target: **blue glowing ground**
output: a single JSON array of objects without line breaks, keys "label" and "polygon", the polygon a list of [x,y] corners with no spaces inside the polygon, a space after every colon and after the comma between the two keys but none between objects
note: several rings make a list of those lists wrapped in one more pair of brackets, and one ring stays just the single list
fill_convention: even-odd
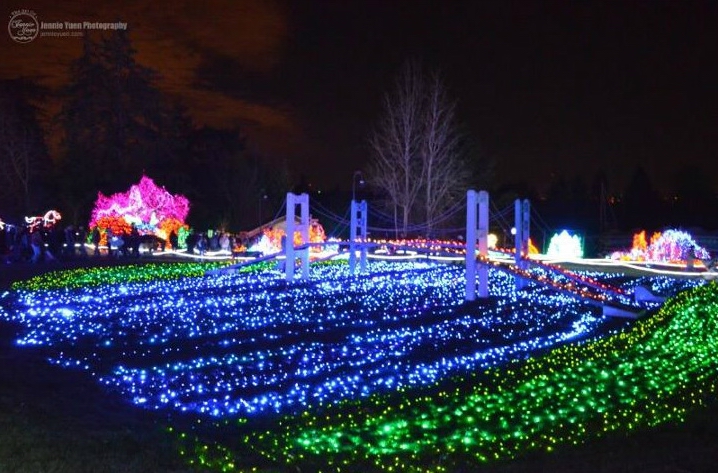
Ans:
[{"label": "blue glowing ground", "polygon": [[[490,269],[490,299],[464,304],[464,269],[460,266],[416,262],[396,263],[373,262],[367,275],[350,276],[346,265],[313,266],[310,281],[287,284],[280,273],[271,271],[85,288],[11,293],[3,301],[7,318],[21,322],[23,329],[16,343],[22,346],[43,346],[51,352],[50,360],[58,365],[85,369],[110,389],[120,392],[135,404],[157,409],[171,409],[216,417],[294,412],[346,399],[428,384],[456,375],[461,376],[534,353],[570,340],[602,335],[619,325],[601,315],[601,308],[537,286],[515,293],[513,276]],[[661,290],[661,280],[653,279],[651,284]]]}]

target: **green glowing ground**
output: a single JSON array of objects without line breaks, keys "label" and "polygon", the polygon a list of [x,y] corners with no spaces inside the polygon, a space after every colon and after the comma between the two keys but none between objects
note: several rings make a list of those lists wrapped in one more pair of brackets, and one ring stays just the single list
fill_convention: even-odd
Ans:
[{"label": "green glowing ground", "polygon": [[[15,290],[45,290],[63,288],[75,288],[108,284],[140,282],[146,282],[161,279],[176,279],[182,277],[195,277],[204,275],[206,271],[228,265],[228,262],[211,262],[207,263],[148,263],[101,267],[88,267],[62,271],[56,271],[45,273],[24,281],[19,281],[12,283],[11,288]],[[260,264],[244,269],[258,268]]]}]

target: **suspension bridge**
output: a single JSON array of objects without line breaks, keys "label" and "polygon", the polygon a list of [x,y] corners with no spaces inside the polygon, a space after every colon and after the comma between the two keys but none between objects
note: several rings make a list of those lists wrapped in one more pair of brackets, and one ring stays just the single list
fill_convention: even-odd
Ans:
[{"label": "suspension bridge", "polygon": [[[445,229],[444,233],[465,235],[464,243],[436,240],[421,243],[409,240],[401,242],[368,240],[369,232],[391,234],[396,228],[367,225],[370,217],[380,222],[392,222],[392,217],[379,211],[370,212],[366,201],[352,201],[348,210],[349,217],[337,215],[317,202],[312,208],[317,215],[334,222],[344,231],[349,227],[349,241],[313,242],[309,241],[310,205],[308,194],[288,194],[285,202],[286,216],[286,235],[299,234],[299,243],[288,237],[284,238],[282,247],[279,251],[208,272],[208,274],[231,273],[247,266],[268,261],[276,261],[283,271],[288,282],[298,279],[305,280],[309,278],[310,248],[334,247],[335,251],[321,259],[329,259],[348,254],[350,274],[360,274],[365,271],[368,257],[380,257],[378,249],[412,258],[424,258],[442,261],[464,262],[466,269],[465,301],[488,297],[488,270],[492,268],[513,275],[516,290],[524,290],[536,284],[602,307],[604,315],[617,317],[638,318],[644,310],[633,297],[620,289],[553,265],[546,264],[529,257],[529,240],[531,221],[546,223],[539,219],[533,218],[529,201],[516,199],[513,205],[514,223],[511,231],[514,235],[514,252],[492,250],[490,257],[488,244],[489,222],[507,232],[509,208],[500,210],[490,206],[488,192],[468,190],[466,201],[454,204],[432,222],[432,226],[454,220],[461,212],[466,211],[465,226]],[[407,230],[413,232],[426,231],[429,227],[425,224],[411,226]],[[642,300],[651,297],[642,292]]]}]

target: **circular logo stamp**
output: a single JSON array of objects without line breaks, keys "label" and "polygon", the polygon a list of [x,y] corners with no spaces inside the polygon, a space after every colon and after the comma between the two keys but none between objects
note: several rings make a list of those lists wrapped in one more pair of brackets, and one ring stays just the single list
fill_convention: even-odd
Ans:
[{"label": "circular logo stamp", "polygon": [[8,24],[8,33],[13,40],[19,43],[25,44],[34,40],[38,35],[40,27],[37,17],[34,11],[24,9],[15,11],[11,14],[9,23]]}]

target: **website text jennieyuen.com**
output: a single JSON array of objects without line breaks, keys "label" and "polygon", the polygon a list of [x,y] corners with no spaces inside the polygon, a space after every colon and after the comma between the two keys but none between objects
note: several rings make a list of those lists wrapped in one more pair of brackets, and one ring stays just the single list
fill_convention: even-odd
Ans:
[{"label": "website text jennieyuen.com", "polygon": [[39,36],[42,37],[82,37],[85,33],[82,31],[62,31],[58,32],[52,31],[41,31]]}]

